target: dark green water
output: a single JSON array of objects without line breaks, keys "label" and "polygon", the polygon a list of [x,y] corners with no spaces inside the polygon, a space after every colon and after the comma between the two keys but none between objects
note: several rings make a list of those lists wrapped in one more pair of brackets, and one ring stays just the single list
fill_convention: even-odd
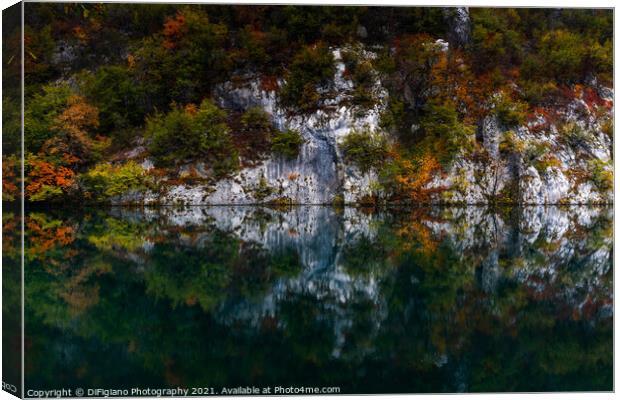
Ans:
[{"label": "dark green water", "polygon": [[[174,208],[140,210],[114,208],[84,212],[36,211],[26,212],[26,389],[60,388],[209,387],[218,392],[224,386],[339,386],[342,393],[612,390],[613,348],[612,209],[591,207],[502,209],[468,208],[440,208],[376,212],[325,207],[298,207],[286,210],[250,207]],[[5,259],[11,258],[11,235],[5,232]]]}]

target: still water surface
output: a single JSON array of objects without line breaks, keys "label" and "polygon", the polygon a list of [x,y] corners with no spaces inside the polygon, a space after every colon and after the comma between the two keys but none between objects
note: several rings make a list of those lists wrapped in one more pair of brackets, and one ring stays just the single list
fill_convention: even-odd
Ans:
[{"label": "still water surface", "polygon": [[68,387],[121,389],[135,387],[233,387],[243,385],[270,386],[340,386],[342,393],[612,390],[613,344],[612,209],[585,207],[536,207],[493,210],[479,207],[376,211],[312,206],[277,210],[259,207],[157,208],[147,209],[113,208],[80,212],[34,211],[26,212],[26,387],[38,389]]}]

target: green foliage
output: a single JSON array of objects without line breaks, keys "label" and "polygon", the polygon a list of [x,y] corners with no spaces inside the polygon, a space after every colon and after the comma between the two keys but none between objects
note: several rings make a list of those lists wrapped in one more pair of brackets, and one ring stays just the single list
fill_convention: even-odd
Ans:
[{"label": "green foliage", "polygon": [[42,87],[42,91],[36,94],[31,98],[25,100],[24,129],[24,145],[27,150],[32,152],[36,152],[42,147],[43,143],[54,135],[52,128],[56,119],[63,111],[67,107],[67,102],[72,93],[68,85],[54,85],[50,84]]},{"label": "green foliage", "polygon": [[549,148],[548,144],[544,143],[530,143],[532,142],[526,144],[523,153],[523,160],[526,165],[531,165],[535,167],[540,164],[540,161],[548,154]]},{"label": "green foliage", "polygon": [[498,118],[501,124],[507,127],[512,127],[525,124],[528,105],[520,101],[512,100],[509,96],[502,92],[497,96],[495,96],[493,103],[493,112]]},{"label": "green foliage", "polygon": [[525,146],[522,140],[517,137],[513,131],[505,131],[502,135],[501,140],[499,144],[499,149],[500,153],[506,154],[515,153],[520,153],[525,150]]},{"label": "green foliage", "polygon": [[589,163],[590,180],[594,183],[599,190],[606,192],[612,190],[614,184],[613,169],[606,163],[598,159],[592,159]]},{"label": "green foliage", "polygon": [[602,42],[582,34],[564,29],[558,29],[547,32],[541,36],[537,51],[531,54],[524,60],[523,69],[523,75],[531,79],[541,78],[552,79],[560,83],[575,83],[585,79],[588,74],[600,75],[601,79],[609,82],[611,78],[610,72],[612,68],[612,46],[609,40]]},{"label": "green foliage", "polygon": [[268,115],[262,108],[258,107],[252,107],[245,111],[241,118],[241,124],[244,130],[252,132],[259,132],[263,134],[267,134],[272,130],[272,125]]},{"label": "green foliage", "polygon": [[254,191],[254,197],[259,201],[261,201],[272,194],[274,190],[268,183],[265,177],[261,174],[258,184]]},{"label": "green foliage", "polygon": [[97,106],[100,112],[100,126],[103,132],[114,132],[118,135],[125,135],[128,127],[140,125],[144,122],[144,117],[146,110],[145,90],[140,82],[135,79],[132,72],[128,67],[117,65],[103,66],[93,74],[84,76],[84,89],[91,102]]},{"label": "green foliage", "polygon": [[207,93],[214,83],[222,80],[228,75],[231,64],[225,43],[229,31],[226,25],[212,22],[203,8],[182,6],[176,15],[168,18],[160,34],[145,38],[142,44],[135,51],[136,67],[136,78],[143,82],[147,96],[159,109],[163,109],[174,101],[182,103],[197,102]]},{"label": "green foliage", "polygon": [[359,7],[309,7],[289,5],[282,8],[281,17],[275,21],[280,27],[284,29],[291,41],[298,41],[304,43],[313,43],[320,39],[335,43],[341,42],[344,39],[351,37],[357,27],[357,20],[356,16],[362,12]]},{"label": "green foliage", "polygon": [[237,152],[232,143],[228,128],[225,122],[226,113],[215,105],[210,100],[204,99],[199,108],[190,105],[184,108],[176,106],[167,114],[157,114],[149,118],[147,122],[146,133],[150,139],[149,150],[158,164],[165,166],[190,160],[204,160],[210,163],[216,175],[220,176],[228,173],[237,168],[238,164]]},{"label": "green foliage", "polygon": [[289,67],[289,72],[286,79],[286,83],[282,88],[280,94],[280,100],[284,106],[305,113],[312,112],[319,108],[320,96],[318,90],[325,87],[332,78],[335,72],[334,61],[333,55],[327,46],[322,43],[312,46],[307,46],[301,49],[293,58]]},{"label": "green foliage", "polygon": [[441,164],[446,165],[450,163],[455,155],[462,149],[468,151],[472,150],[474,133],[474,128],[460,121],[454,105],[450,103],[443,104],[433,103],[428,103],[424,109],[424,113],[419,122],[420,128],[424,134],[425,140],[430,142],[439,141],[442,146],[435,148],[439,150],[438,158]]},{"label": "green foliage", "polygon": [[97,165],[85,173],[81,175],[79,179],[86,197],[88,199],[96,201],[106,201],[111,197],[121,195],[132,189],[145,188],[144,170],[140,165],[133,161],[129,161],[125,163],[117,166],[106,163]]},{"label": "green foliage", "polygon": [[43,201],[59,200],[64,193],[62,189],[57,186],[47,185],[43,184],[37,192],[29,197],[29,200],[34,202]]},{"label": "green foliage", "polygon": [[532,105],[549,104],[553,104],[554,100],[559,96],[560,92],[556,83],[552,80],[542,83],[535,80],[528,80],[524,79],[519,82],[523,91],[523,98],[527,104]]},{"label": "green foliage", "polygon": [[[601,100],[590,86],[591,80],[612,87],[613,14],[612,10],[472,8],[470,40],[466,45],[451,35],[454,12],[438,8],[251,6],[219,7],[200,5],[126,5],[32,4],[25,22],[25,144],[27,151],[44,158],[49,168],[30,179],[36,183],[32,197],[58,198],[58,190],[49,182],[62,165],[77,175],[121,149],[135,146],[142,133],[158,165],[166,167],[188,160],[202,160],[211,166],[215,177],[223,177],[242,163],[244,167],[261,160],[270,150],[289,158],[296,157],[303,139],[293,131],[277,132],[263,110],[232,111],[229,117],[213,106],[192,107],[211,95],[221,82],[244,85],[249,80],[260,80],[261,89],[277,91],[279,105],[293,115],[308,114],[321,109],[327,114],[340,105],[350,106],[358,118],[380,103],[375,82],[378,77],[389,93],[381,118],[381,129],[399,138],[390,146],[403,156],[402,163],[410,162],[416,167],[402,168],[398,174],[413,182],[420,154],[432,155],[446,167],[458,152],[467,153],[475,145],[472,126],[491,112],[506,129],[525,124],[528,111],[542,112],[552,125],[554,112],[577,95],[596,108],[602,131],[611,137],[614,123],[608,117],[611,105]],[[19,102],[3,98],[3,144],[9,152],[17,152],[20,147]],[[15,60],[21,50],[20,29],[7,29],[4,79],[11,84],[18,81],[20,69]],[[332,80],[336,70],[332,50],[339,47],[345,67],[343,76],[353,82],[352,89],[338,95],[343,101],[335,106]],[[593,139],[590,132],[569,124],[560,129],[563,138],[570,146],[581,146]],[[506,140],[499,144],[503,154],[526,151],[518,141]],[[437,41],[438,37],[450,41],[448,48]],[[20,92],[9,84],[7,93]],[[364,168],[373,163],[365,159]]]},{"label": "green foliage", "polygon": [[437,92],[436,78],[439,71],[444,70],[446,58],[441,46],[436,44],[434,39],[426,34],[404,36],[399,42],[399,45],[394,53],[385,51],[375,63],[379,72],[383,75],[382,79],[390,90],[390,95],[395,97],[399,101],[407,104],[408,108],[415,114],[421,111],[431,96]]},{"label": "green foliage", "polygon": [[388,131],[393,131],[397,130],[405,119],[405,107],[404,103],[393,96],[388,97],[388,105],[384,111],[381,114],[380,124],[382,128]]},{"label": "green foliage", "polygon": [[21,103],[20,96],[10,96],[5,92],[2,98],[2,153],[6,155],[9,154],[18,154],[21,152],[22,138],[22,134],[21,129],[22,125],[21,116]]},{"label": "green foliage", "polygon": [[332,206],[337,207],[343,207],[345,204],[345,200],[343,195],[339,194],[338,194],[334,196],[332,200]]},{"label": "green foliage", "polygon": [[514,9],[509,9],[503,10],[487,8],[477,8],[472,10],[472,52],[477,61],[473,66],[480,71],[485,71],[499,64],[511,64],[519,62],[522,56],[524,38],[517,28],[520,21],[520,17]]},{"label": "green foliage", "polygon": [[534,166],[540,174],[544,174],[548,169],[553,167],[560,168],[562,164],[560,160],[554,156],[548,154],[542,157],[534,163]]},{"label": "green foliage", "polygon": [[613,141],[614,129],[614,122],[613,118],[611,118],[606,120],[601,124],[601,128],[602,132],[606,135]]},{"label": "green foliage", "polygon": [[347,160],[354,163],[362,172],[366,172],[373,168],[377,168],[383,163],[388,151],[388,147],[387,142],[383,136],[368,129],[352,130],[348,135],[344,137],[341,147]]},{"label": "green foliage", "polygon": [[342,59],[346,68],[345,72],[353,83],[354,87],[351,100],[353,104],[362,110],[374,108],[378,101],[378,97],[375,90],[376,73],[372,61],[364,57],[363,49],[358,46],[348,49],[342,50]]},{"label": "green foliage", "polygon": [[580,125],[574,122],[568,122],[561,125],[558,129],[560,134],[563,139],[573,147],[584,146],[588,144],[592,141],[592,134]]},{"label": "green foliage", "polygon": [[34,29],[28,25],[24,25],[24,72],[27,77],[26,86],[27,84],[27,92],[31,91],[35,84],[41,84],[54,78],[59,72],[52,62],[52,56],[55,49],[55,42],[52,33],[52,29],[51,25],[47,25],[39,29]]},{"label": "green foliage", "polygon": [[271,148],[274,153],[290,159],[296,158],[298,156],[301,146],[304,142],[303,138],[299,132],[291,129],[288,129],[284,131],[275,130],[272,134],[271,139]]}]

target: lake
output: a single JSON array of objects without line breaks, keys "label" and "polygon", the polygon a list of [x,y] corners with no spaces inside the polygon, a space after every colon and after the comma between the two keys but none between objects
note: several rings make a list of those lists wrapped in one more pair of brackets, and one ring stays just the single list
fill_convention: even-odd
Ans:
[{"label": "lake", "polygon": [[[281,386],[339,387],[340,393],[539,391],[608,391],[613,389],[613,208],[588,207],[529,207],[517,208],[447,207],[376,210],[312,206],[279,209],[262,207],[106,208],[78,211],[26,210],[26,305],[26,388],[36,390],[70,387],[115,389],[196,387],[220,393],[223,388]],[[5,262],[18,258],[19,236],[10,230],[14,217],[5,211]]]}]

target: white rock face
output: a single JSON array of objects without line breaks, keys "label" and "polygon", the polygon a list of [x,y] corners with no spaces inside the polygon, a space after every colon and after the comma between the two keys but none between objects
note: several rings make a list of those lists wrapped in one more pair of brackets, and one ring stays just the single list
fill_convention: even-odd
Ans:
[{"label": "white rock face", "polygon": [[[584,100],[576,99],[564,111],[565,124],[574,124],[579,136],[574,138],[553,124],[549,124],[541,115],[535,123],[511,129],[515,139],[524,149],[517,153],[502,154],[500,146],[508,128],[502,126],[496,117],[487,117],[480,126],[482,145],[489,159],[481,161],[465,154],[458,155],[446,174],[438,175],[426,186],[430,189],[445,188],[445,192],[434,195],[433,203],[465,203],[469,204],[488,203],[498,199],[502,201],[508,196],[513,202],[521,204],[613,204],[613,189],[597,187],[594,175],[596,167],[607,173],[613,173],[613,161],[611,155],[612,142],[602,130],[601,123]],[[535,125],[544,125],[548,127],[540,131]]]},{"label": "white rock face", "polygon": [[[275,127],[280,130],[291,129],[299,131],[304,141],[295,160],[272,155],[255,166],[242,169],[233,176],[213,183],[165,187],[163,193],[130,193],[113,199],[113,203],[125,203],[207,205],[250,204],[277,202],[300,204],[330,204],[336,201],[350,203],[362,202],[367,196],[380,196],[377,171],[362,172],[344,159],[340,146],[345,136],[355,129],[368,129],[382,135],[379,125],[380,114],[385,109],[388,94],[376,76],[373,92],[379,100],[373,109],[361,111],[347,105],[354,83],[346,78],[340,50],[335,48],[336,70],[331,87],[324,90],[330,94],[324,102],[324,109],[309,115],[291,115],[279,106],[275,92],[263,90],[258,79],[251,79],[241,84],[226,83],[216,88],[214,97],[221,107],[241,111],[258,106],[269,114]],[[612,145],[610,137],[602,131],[605,118],[613,117],[613,107],[602,114],[581,98],[577,98],[560,111],[563,126],[540,114],[525,126],[507,127],[495,116],[488,116],[481,122],[476,156],[463,150],[446,170],[437,173],[425,188],[432,189],[431,203],[483,204],[497,202],[509,202],[523,204],[600,204],[613,202],[613,190],[600,184],[600,174],[613,173]],[[208,169],[198,161],[190,167],[202,177],[208,177]],[[151,160],[143,158],[142,165],[146,171],[154,168]],[[374,53],[357,49],[363,58],[375,57]],[[613,96],[613,89],[598,88],[606,97]],[[433,43],[447,50],[449,44],[441,39]],[[461,16],[468,15],[465,9],[449,9]],[[130,154],[144,157],[144,146]],[[509,136],[514,143],[512,147],[503,145]],[[571,127],[576,133],[567,132],[566,125]]]},{"label": "white rock face", "polygon": [[469,42],[471,33],[471,24],[469,10],[467,7],[456,7],[452,8],[444,8],[443,13],[449,28],[449,40],[459,46],[464,46]]},{"label": "white rock face", "polygon": [[[291,160],[274,154],[255,167],[243,169],[230,178],[218,181],[214,186],[203,185],[193,186],[179,185],[160,195],[156,202],[166,204],[213,204],[253,204],[282,199],[298,204],[329,204],[336,200],[355,202],[372,193],[372,187],[377,178],[374,172],[363,173],[356,167],[345,162],[338,145],[351,130],[361,128],[379,131],[379,115],[384,107],[387,94],[377,79],[375,89],[381,101],[372,109],[361,113],[349,106],[341,106],[353,87],[353,83],[344,76],[345,66],[341,58],[340,50],[333,51],[336,62],[336,70],[331,91],[337,95],[334,99],[326,101],[326,105],[334,110],[329,112],[320,110],[308,116],[289,115],[278,105],[275,92],[262,90],[259,80],[252,80],[240,86],[234,86],[230,82],[216,88],[215,97],[220,106],[230,109],[243,110],[253,107],[260,107],[271,116],[274,126],[279,129],[294,129],[300,132],[304,140],[297,158]],[[262,181],[263,188],[268,188],[269,195],[258,197],[257,193]],[[373,53],[363,52],[363,57],[374,57]],[[128,201],[125,196],[116,201]]]}]

